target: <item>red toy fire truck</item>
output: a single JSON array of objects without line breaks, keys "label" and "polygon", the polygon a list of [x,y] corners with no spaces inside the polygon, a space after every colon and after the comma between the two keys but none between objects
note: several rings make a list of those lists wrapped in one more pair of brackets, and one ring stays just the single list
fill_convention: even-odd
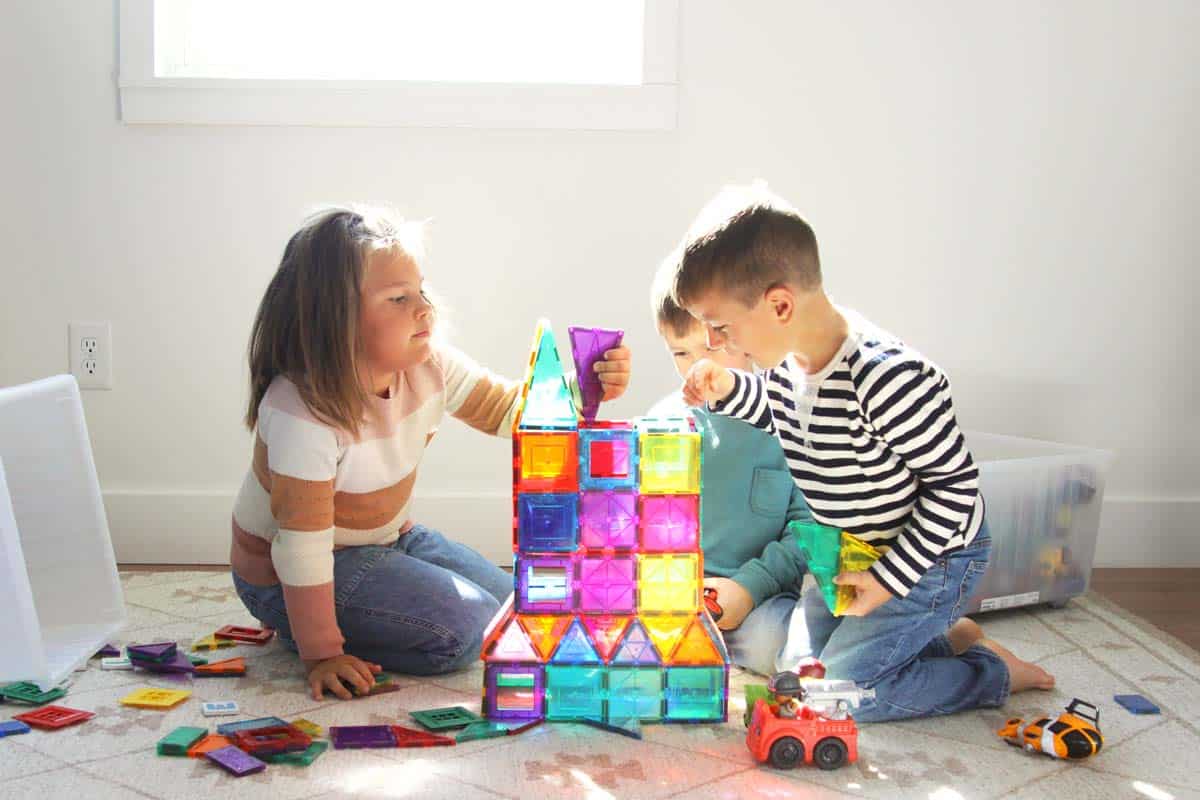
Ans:
[{"label": "red toy fire truck", "polygon": [[[746,739],[747,747],[758,762],[768,762],[778,769],[792,769],[801,763],[814,764],[827,771],[857,761],[857,727],[849,712],[850,707],[857,707],[860,699],[874,696],[874,690],[857,688],[850,681],[831,681],[803,676],[807,670],[802,670],[800,675],[794,672],[779,673],[770,680],[769,688],[775,703],[760,698],[755,700]],[[824,675],[823,668],[809,672]]]}]

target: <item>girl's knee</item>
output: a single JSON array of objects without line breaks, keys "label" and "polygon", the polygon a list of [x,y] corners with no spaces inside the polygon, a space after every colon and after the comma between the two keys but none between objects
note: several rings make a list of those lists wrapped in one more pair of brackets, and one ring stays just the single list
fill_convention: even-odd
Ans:
[{"label": "girl's knee", "polygon": [[449,632],[445,642],[446,646],[436,656],[437,672],[450,672],[468,667],[480,658],[484,635],[488,625],[500,610],[500,604],[491,595],[485,595],[463,603],[460,608],[448,613],[448,618],[442,622]]},{"label": "girl's knee", "polygon": [[405,653],[406,671],[415,674],[432,675],[454,672],[468,668],[479,660],[483,642],[483,628],[471,633],[465,631],[446,638],[440,647],[432,648],[417,652]]},{"label": "girl's knee", "polygon": [[462,622],[459,628],[463,635],[477,635],[482,641],[482,633],[499,612],[501,606],[495,597],[486,592],[464,604]]}]

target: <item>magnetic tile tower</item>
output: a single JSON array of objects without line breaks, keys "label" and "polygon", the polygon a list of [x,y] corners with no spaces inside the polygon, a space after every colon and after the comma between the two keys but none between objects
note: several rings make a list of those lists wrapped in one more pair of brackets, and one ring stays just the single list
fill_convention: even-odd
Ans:
[{"label": "magnetic tile tower", "polygon": [[595,421],[601,390],[591,364],[620,342],[621,332],[588,328],[569,329],[583,408],[582,421],[572,398],[548,323],[538,324],[513,431],[514,594],[488,626],[481,653],[485,664],[483,707],[487,717],[500,720],[589,720],[630,727],[642,722],[723,722],[727,713],[728,655],[722,638],[701,602],[703,565],[700,547],[701,438],[690,419],[638,419],[633,422]]}]

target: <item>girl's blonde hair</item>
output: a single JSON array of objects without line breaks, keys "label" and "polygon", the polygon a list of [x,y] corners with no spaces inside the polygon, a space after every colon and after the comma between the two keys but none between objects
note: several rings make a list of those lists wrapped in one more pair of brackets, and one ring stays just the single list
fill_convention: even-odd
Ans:
[{"label": "girl's blonde hair", "polygon": [[398,250],[420,263],[424,260],[424,223],[407,221],[387,209],[361,206],[331,206],[313,213],[287,243],[279,266],[260,303],[249,339],[250,398],[244,424],[253,431],[258,421],[259,406],[274,378],[281,375],[290,380],[313,415],[356,435],[369,405],[369,396],[359,380],[358,361],[363,349],[359,336],[360,293],[368,256],[376,250]]}]

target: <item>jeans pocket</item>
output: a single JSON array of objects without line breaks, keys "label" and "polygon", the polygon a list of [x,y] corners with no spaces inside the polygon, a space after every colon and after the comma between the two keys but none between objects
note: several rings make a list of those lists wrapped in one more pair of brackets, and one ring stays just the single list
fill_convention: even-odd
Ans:
[{"label": "jeans pocket", "polygon": [[[949,576],[948,563],[945,558],[939,558],[925,574],[915,587],[913,591],[920,589],[927,595],[927,603],[930,611],[935,611],[939,607],[944,605]],[[922,598],[923,603],[926,598]]]},{"label": "jeans pocket", "polygon": [[962,615],[962,610],[972,597],[988,567],[988,559],[972,559],[967,563],[959,587],[957,600],[951,618],[951,622],[956,620]]}]

